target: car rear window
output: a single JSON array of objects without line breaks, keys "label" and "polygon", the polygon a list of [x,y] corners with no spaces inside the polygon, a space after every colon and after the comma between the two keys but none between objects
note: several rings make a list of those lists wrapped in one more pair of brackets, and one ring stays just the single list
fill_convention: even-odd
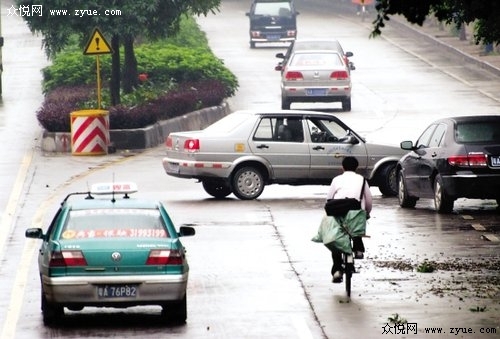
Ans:
[{"label": "car rear window", "polygon": [[500,121],[496,122],[488,121],[482,122],[461,122],[457,124],[456,132],[455,136],[457,143],[500,143]]},{"label": "car rear window", "polygon": [[204,129],[205,132],[218,133],[227,133],[233,131],[236,127],[240,125],[244,122],[248,120],[251,114],[241,113],[235,114],[230,114],[212,124]]},{"label": "car rear window", "polygon": [[294,54],[290,63],[291,66],[306,67],[318,67],[316,66],[329,67],[334,68],[343,65],[342,61],[338,53],[297,53]]},{"label": "car rear window", "polygon": [[290,2],[283,1],[285,2],[258,2],[255,4],[254,15],[273,16],[290,16],[292,12]]},{"label": "car rear window", "polygon": [[61,234],[62,239],[95,238],[120,238],[124,237],[149,238],[165,238],[169,237],[162,217],[158,209],[96,209],[92,210],[78,210],[70,211],[67,219]]}]

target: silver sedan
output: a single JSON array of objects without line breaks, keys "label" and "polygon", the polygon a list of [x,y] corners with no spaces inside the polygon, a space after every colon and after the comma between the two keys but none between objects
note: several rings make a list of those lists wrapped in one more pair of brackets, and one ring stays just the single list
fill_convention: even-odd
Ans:
[{"label": "silver sedan", "polygon": [[290,109],[292,102],[341,102],[343,111],[351,111],[351,81],[349,65],[346,64],[344,56],[335,51],[329,50],[299,50],[292,53],[289,58],[283,66],[281,77],[281,91],[282,109]]},{"label": "silver sedan", "polygon": [[276,184],[301,185],[329,185],[333,177],[342,172],[341,161],[346,156],[355,156],[359,162],[358,172],[366,177],[371,186],[377,186],[384,195],[395,196],[397,192],[395,169],[397,162],[405,152],[397,146],[380,145],[367,143],[364,139],[332,114],[309,111],[282,110],[284,111],[240,111],[232,113],[203,130],[171,133],[166,140],[166,156],[163,160],[163,166],[167,174],[175,177],[197,179],[201,181],[206,192],[217,198],[223,198],[232,193],[242,200],[255,199],[261,195],[265,185]]}]

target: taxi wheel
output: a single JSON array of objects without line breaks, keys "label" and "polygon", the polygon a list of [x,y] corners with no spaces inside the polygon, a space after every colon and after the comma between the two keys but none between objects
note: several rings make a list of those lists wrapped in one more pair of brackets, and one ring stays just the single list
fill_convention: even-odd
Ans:
[{"label": "taxi wheel", "polygon": [[221,199],[226,197],[230,194],[232,193],[230,186],[224,181],[222,180],[204,180],[202,183],[204,190],[210,195],[218,199]]},{"label": "taxi wheel", "polygon": [[257,168],[253,167],[242,167],[236,171],[232,179],[232,184],[233,192],[235,196],[242,200],[250,200],[255,199],[260,196],[263,191],[264,187],[264,179],[262,174]]},{"label": "taxi wheel", "polygon": [[187,316],[187,292],[184,296],[184,298],[179,301],[169,301],[166,305],[162,307],[162,312],[161,314],[167,321],[177,323],[185,323]]},{"label": "taxi wheel", "polygon": [[44,325],[49,326],[55,324],[58,320],[64,316],[64,307],[48,302],[42,290],[42,295],[41,299],[43,319]]}]

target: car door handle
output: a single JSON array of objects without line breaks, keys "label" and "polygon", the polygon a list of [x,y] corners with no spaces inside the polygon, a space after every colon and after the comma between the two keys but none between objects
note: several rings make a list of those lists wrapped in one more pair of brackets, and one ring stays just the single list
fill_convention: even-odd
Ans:
[{"label": "car door handle", "polygon": [[266,149],[270,147],[264,144],[260,144],[262,145],[255,146],[259,149]]},{"label": "car door handle", "polygon": [[317,146],[312,148],[314,150],[322,150],[326,149],[322,146]]}]

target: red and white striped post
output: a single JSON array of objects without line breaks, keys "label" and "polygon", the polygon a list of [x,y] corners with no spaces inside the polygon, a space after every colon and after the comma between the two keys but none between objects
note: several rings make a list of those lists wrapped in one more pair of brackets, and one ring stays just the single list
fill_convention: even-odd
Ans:
[{"label": "red and white striped post", "polygon": [[103,155],[108,153],[108,147],[110,139],[109,132],[109,112],[105,110],[79,110],[70,113],[71,125],[71,147],[73,155]]}]

